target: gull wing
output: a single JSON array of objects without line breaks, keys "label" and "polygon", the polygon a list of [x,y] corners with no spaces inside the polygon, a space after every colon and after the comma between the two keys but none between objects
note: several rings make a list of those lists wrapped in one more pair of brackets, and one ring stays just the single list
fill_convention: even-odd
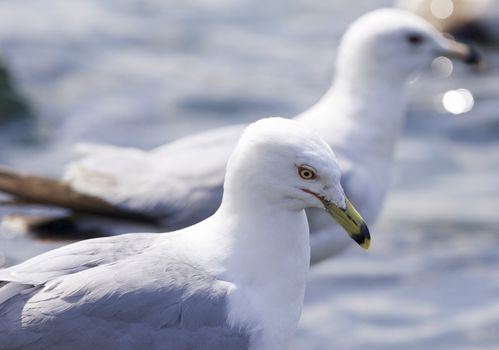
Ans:
[{"label": "gull wing", "polygon": [[134,212],[139,212],[162,219],[167,229],[175,229],[191,225],[211,215],[219,206],[222,195],[222,188],[226,163],[240,136],[246,125],[238,125],[213,130],[187,137],[147,152],[135,149],[111,148],[93,148],[80,159],[70,164],[64,178],[71,188],[82,193],[103,199],[122,209]]},{"label": "gull wing", "polygon": [[226,163],[240,136],[246,125],[236,125],[216,129],[190,136],[149,151],[130,148],[96,145],[85,145],[79,148],[83,157],[70,163],[62,181],[21,173],[6,169],[0,169],[0,191],[6,192],[27,203],[53,205],[81,212],[145,221],[161,221],[165,230],[172,230],[182,228],[198,222],[214,213],[220,204]]},{"label": "gull wing", "polygon": [[227,320],[228,311],[227,294],[234,286],[211,275],[200,267],[175,257],[174,253],[155,252],[149,247],[157,235],[135,235],[123,236],[85,241],[44,254],[25,263],[0,272],[0,280],[4,280],[0,290],[0,348],[46,349],[139,349],[244,349],[248,349],[249,337],[244,329],[231,327]]}]

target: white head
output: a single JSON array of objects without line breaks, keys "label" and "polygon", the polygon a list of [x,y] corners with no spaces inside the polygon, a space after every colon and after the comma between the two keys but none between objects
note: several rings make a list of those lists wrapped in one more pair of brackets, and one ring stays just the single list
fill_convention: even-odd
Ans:
[{"label": "white head", "polygon": [[361,74],[363,81],[370,78],[384,81],[401,80],[405,82],[413,75],[429,67],[434,58],[441,56],[446,56],[460,59],[467,63],[475,64],[481,62],[477,52],[468,46],[446,38],[424,19],[405,11],[391,8],[386,8],[373,11],[359,18],[350,25],[342,39],[337,58],[337,74]]},{"label": "white head", "polygon": [[268,203],[273,206],[280,206],[286,210],[300,211],[308,207],[316,207],[326,209],[358,243],[367,248],[369,243],[369,233],[363,220],[348,201],[340,184],[340,170],[334,153],[318,134],[304,128],[295,121],[281,118],[266,118],[251,124],[242,135],[236,148],[229,160],[224,188],[224,195],[241,202]]}]

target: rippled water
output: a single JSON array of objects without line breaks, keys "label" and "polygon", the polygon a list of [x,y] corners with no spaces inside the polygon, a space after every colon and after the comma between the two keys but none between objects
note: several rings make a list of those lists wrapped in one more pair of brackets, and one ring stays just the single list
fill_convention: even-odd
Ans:
[{"label": "rippled water", "polygon": [[[0,163],[57,177],[65,162],[73,156],[72,145],[78,140],[150,147],[202,129],[274,115],[293,115],[312,104],[329,85],[337,39],[348,22],[367,11],[391,2],[385,1],[266,1],[188,0],[180,1],[138,0],[102,1],[89,0],[55,1],[16,0],[0,2],[0,52],[13,74],[18,87],[31,102],[37,117],[1,124],[0,129]],[[394,185],[379,223],[373,231],[374,241],[369,254],[354,248],[339,258],[315,267],[311,273],[302,321],[294,343],[294,349],[438,349],[481,350],[499,348],[499,231],[499,54],[489,51],[490,71],[475,75],[457,63],[450,78],[428,74],[413,84],[408,122],[400,147]],[[60,244],[36,240],[3,228],[0,238],[0,263],[10,264]],[[442,113],[442,98],[448,90],[468,89],[474,96],[474,106],[470,112],[458,115]]]}]

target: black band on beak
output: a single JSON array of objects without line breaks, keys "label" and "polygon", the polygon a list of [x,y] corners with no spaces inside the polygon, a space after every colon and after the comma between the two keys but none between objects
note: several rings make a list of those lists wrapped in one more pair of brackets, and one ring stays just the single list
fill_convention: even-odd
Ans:
[{"label": "black band on beak", "polygon": [[479,65],[483,63],[482,55],[473,47],[472,46],[468,46],[469,50],[469,52],[467,56],[464,60],[465,63],[468,64],[475,65]]}]

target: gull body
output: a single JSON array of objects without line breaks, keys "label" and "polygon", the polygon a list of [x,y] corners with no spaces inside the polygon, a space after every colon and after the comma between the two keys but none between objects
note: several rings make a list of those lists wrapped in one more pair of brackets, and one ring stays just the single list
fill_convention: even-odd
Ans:
[{"label": "gull body", "polygon": [[[317,131],[337,153],[343,174],[343,185],[346,192],[370,224],[374,223],[382,205],[388,187],[394,152],[404,117],[408,81],[416,74],[429,67],[433,59],[440,55],[456,57],[468,62],[477,60],[475,53],[466,46],[446,39],[424,20],[412,14],[397,9],[380,9],[364,15],[351,24],[342,39],[338,50],[335,78],[331,87],[319,102],[295,118],[301,124]],[[222,198],[225,164],[245,125],[235,125],[208,131],[181,139],[149,151],[109,146],[87,145],[80,148],[83,154],[82,158],[70,164],[63,180],[74,190],[103,199],[115,206],[136,212],[146,213],[160,219],[166,230],[178,229],[202,220],[215,212]],[[311,233],[312,262],[318,262],[341,251],[350,244],[339,232],[340,227],[330,227],[328,216],[320,211],[308,210]]]},{"label": "gull body", "polygon": [[[352,216],[340,183],[340,172],[333,151],[315,133],[302,128],[295,122],[279,118],[268,118],[252,124],[243,134],[228,163],[223,200],[215,214],[200,223],[182,230],[163,234],[131,234],[83,241],[48,252],[15,266],[0,271],[0,349],[7,349],[183,349],[233,349],[286,350],[300,317],[310,256],[309,233],[304,207],[314,207],[338,210]],[[315,178],[303,178],[302,171],[314,171]],[[368,240],[366,228],[362,233]]]}]

